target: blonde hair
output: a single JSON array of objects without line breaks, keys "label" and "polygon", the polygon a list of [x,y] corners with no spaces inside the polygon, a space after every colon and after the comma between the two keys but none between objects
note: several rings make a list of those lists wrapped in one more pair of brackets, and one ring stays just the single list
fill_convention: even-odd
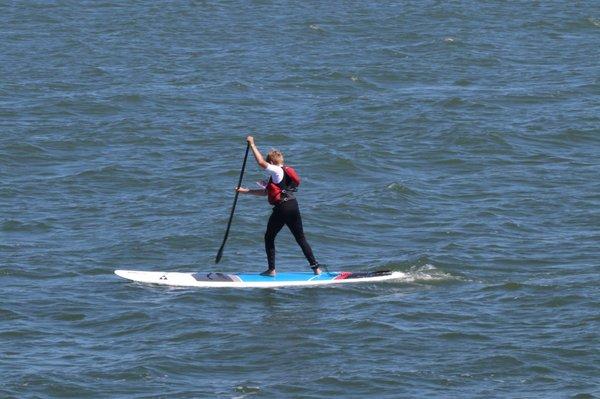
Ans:
[{"label": "blonde hair", "polygon": [[268,153],[266,159],[267,162],[273,164],[277,165],[285,163],[284,162],[284,157],[282,152],[278,150],[274,149],[271,149]]}]

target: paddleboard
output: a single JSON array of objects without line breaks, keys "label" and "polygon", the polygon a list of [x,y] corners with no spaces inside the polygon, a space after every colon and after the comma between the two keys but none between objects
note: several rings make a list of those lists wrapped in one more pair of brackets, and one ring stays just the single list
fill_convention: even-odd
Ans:
[{"label": "paddleboard", "polygon": [[319,275],[315,275],[311,272],[278,272],[275,277],[263,276],[259,274],[245,273],[199,273],[165,272],[126,270],[115,270],[115,274],[123,278],[137,282],[173,286],[186,287],[221,288],[225,287],[234,288],[271,288],[291,286],[317,286],[335,284],[378,282],[402,278],[405,274],[401,272],[386,271],[348,272],[324,272]]}]

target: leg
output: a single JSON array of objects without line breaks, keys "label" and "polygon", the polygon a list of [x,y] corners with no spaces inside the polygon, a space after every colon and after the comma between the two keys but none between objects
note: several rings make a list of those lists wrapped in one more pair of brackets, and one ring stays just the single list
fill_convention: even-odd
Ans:
[{"label": "leg", "polygon": [[[289,209],[289,212],[286,216],[286,224],[292,233],[296,241],[302,249],[304,255],[308,261],[311,266],[317,266],[318,264],[313,254],[312,250],[305,237],[303,230],[301,215],[297,205],[293,208]],[[317,275],[317,269],[313,269]]]},{"label": "leg", "polygon": [[278,233],[284,225],[284,220],[280,213],[276,210],[274,210],[269,219],[266,232],[264,237],[265,239],[265,248],[267,256],[268,264],[268,271],[275,271],[275,238]]}]

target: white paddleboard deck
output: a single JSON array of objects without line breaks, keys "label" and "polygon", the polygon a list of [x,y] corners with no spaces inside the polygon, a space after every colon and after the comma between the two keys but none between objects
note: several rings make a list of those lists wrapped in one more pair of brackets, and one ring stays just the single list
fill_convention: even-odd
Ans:
[{"label": "white paddleboard deck", "polygon": [[126,279],[137,282],[183,287],[221,288],[225,287],[236,288],[271,288],[291,286],[319,286],[323,285],[378,282],[404,278],[405,274],[401,272],[385,271],[357,272],[324,272],[319,275],[315,275],[311,272],[279,272],[275,277],[263,276],[259,274],[245,273],[198,273],[164,272],[125,270],[115,270],[115,274]]}]

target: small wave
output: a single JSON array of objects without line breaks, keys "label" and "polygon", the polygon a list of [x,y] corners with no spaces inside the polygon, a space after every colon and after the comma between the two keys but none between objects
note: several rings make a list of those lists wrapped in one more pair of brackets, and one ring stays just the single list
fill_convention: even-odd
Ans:
[{"label": "small wave", "polygon": [[[234,388],[235,392],[245,394],[256,394],[260,392],[261,390],[259,386],[251,385],[239,385]],[[243,396],[238,397],[241,398],[245,396]]]},{"label": "small wave", "polygon": [[0,229],[0,231],[9,232],[46,232],[51,230],[52,226],[48,223],[36,221],[37,222],[30,222],[28,223],[17,220],[10,219],[2,222]]},{"label": "small wave", "polygon": [[567,296],[554,297],[542,304],[545,306],[553,308],[557,307],[561,307],[573,304],[580,302],[586,298],[578,295],[565,295]]},{"label": "small wave", "polygon": [[56,100],[50,105],[70,115],[76,115],[80,113],[92,115],[105,115],[112,116],[121,112],[121,108],[108,101],[92,98],[85,98],[63,98]]},{"label": "small wave", "polygon": [[130,187],[143,187],[150,183],[150,172],[141,168],[136,167],[126,168],[123,165],[112,164],[85,170],[63,177],[68,181],[77,181],[82,180],[95,182],[105,184],[113,184],[117,183]]},{"label": "small wave", "polygon": [[198,244],[198,237],[193,235],[169,235],[158,239],[152,240],[146,244],[154,248],[158,245],[167,247],[171,249],[190,249],[195,248]]},{"label": "small wave", "polygon": [[400,194],[401,197],[406,198],[411,197],[417,195],[417,193],[401,183],[395,182],[386,186],[386,188],[390,191]]},{"label": "small wave", "polygon": [[527,21],[521,24],[521,28],[537,30],[541,29],[550,28],[555,28],[551,20],[545,19],[530,20],[528,19]]},{"label": "small wave", "polygon": [[[485,286],[481,288],[481,292],[488,292],[493,293],[497,292],[502,293],[505,291],[531,291],[539,294],[546,293],[554,292],[560,287],[556,285],[534,284],[530,282],[507,281],[499,284],[495,283]],[[551,306],[551,305],[555,299],[552,299],[548,301],[547,300],[546,305]]]},{"label": "small wave", "polygon": [[247,92],[250,90],[250,86],[247,84],[243,83],[239,81],[231,81],[226,84],[226,87],[237,91],[243,92]]},{"label": "small wave", "polygon": [[425,281],[429,282],[436,281],[453,281],[460,280],[459,276],[454,276],[441,270],[437,268],[431,264],[426,264],[422,266],[414,266],[409,269],[408,273],[414,277],[415,281]]},{"label": "small wave", "polygon": [[0,331],[0,339],[4,339],[8,340],[15,339],[34,339],[46,336],[46,331],[42,331],[20,328],[22,329],[8,330]]},{"label": "small wave", "polygon": [[445,158],[441,159],[438,159],[434,161],[435,163],[439,165],[452,166],[459,166],[467,164],[468,163],[464,160],[459,158]]},{"label": "small wave", "polygon": [[461,98],[457,97],[452,97],[441,101],[441,103],[440,104],[445,107],[457,107],[461,106],[466,105],[466,101]]},{"label": "small wave", "polygon": [[490,337],[486,335],[474,333],[470,333],[458,332],[454,331],[452,332],[448,332],[440,334],[440,338],[447,340],[454,341],[462,340],[469,341],[489,341]]},{"label": "small wave", "polygon": [[98,66],[89,66],[91,67],[84,68],[83,73],[93,77],[99,77],[110,76],[110,73],[106,71],[104,67]]},{"label": "small wave", "polygon": [[85,170],[77,173],[73,176],[80,177],[90,177],[94,178],[101,177],[112,178],[115,172],[119,171],[118,165],[111,165],[103,166],[98,168],[90,169]]},{"label": "small wave", "polygon": [[41,155],[46,153],[45,149],[37,145],[29,143],[21,143],[13,142],[5,145],[5,150],[10,153],[14,153],[17,152],[22,153],[29,156]]},{"label": "small wave", "polygon": [[574,399],[595,399],[596,397],[591,394],[587,393],[578,393],[571,398]]},{"label": "small wave", "polygon": [[4,309],[0,308],[0,319],[6,320],[10,320],[19,319],[21,316],[15,312],[11,311],[12,310]]},{"label": "small wave", "polygon": [[110,97],[109,99],[111,103],[120,102],[127,103],[131,103],[135,104],[140,103],[143,101],[143,97],[141,94],[137,93],[122,93],[124,94],[120,94]]},{"label": "small wave", "polygon": [[43,160],[50,159],[50,155],[45,149],[40,146],[34,144],[28,143],[16,143],[8,143],[0,152],[0,158],[3,158],[7,160],[13,160],[18,162],[26,159],[28,163],[37,160]]},{"label": "small wave", "polygon": [[71,322],[84,320],[87,316],[83,313],[61,313],[53,316],[54,320]]},{"label": "small wave", "polygon": [[506,138],[507,134],[495,131],[491,131],[487,132],[481,132],[477,135],[471,134],[458,134],[447,137],[447,141],[450,145],[465,148],[470,152],[475,154],[486,155],[510,154],[514,151],[514,147]]},{"label": "small wave", "polygon": [[383,268],[404,273],[404,277],[400,278],[403,282],[419,283],[420,282],[433,283],[440,282],[459,281],[463,278],[453,275],[442,270],[430,263],[422,263],[422,260],[418,260],[416,265],[414,263],[407,268],[403,265],[393,264],[388,264],[378,268]]},{"label": "small wave", "polygon": [[472,84],[472,81],[468,79],[464,78],[460,79],[459,79],[454,82],[457,86],[460,86],[464,87],[468,86]]},{"label": "small wave", "polygon": [[581,29],[593,29],[600,28],[600,18],[596,17],[590,17],[586,18],[580,18],[567,21],[565,24],[554,28],[558,30],[560,29],[564,29],[571,33],[576,30]]},{"label": "small wave", "polygon": [[382,50],[385,55],[391,57],[401,58],[405,58],[409,57],[409,54],[393,48],[383,48]]},{"label": "small wave", "polygon": [[173,336],[173,341],[176,342],[195,341],[207,339],[214,335],[214,333],[209,331],[199,330],[200,331],[185,332],[174,337]]},{"label": "small wave", "polygon": [[475,363],[487,368],[489,365],[493,365],[496,368],[521,366],[524,363],[515,357],[507,355],[493,355],[495,356],[490,356],[480,360]]},{"label": "small wave", "polygon": [[588,22],[592,24],[592,26],[600,28],[600,18],[588,18]]},{"label": "small wave", "polygon": [[508,282],[502,285],[502,287],[503,289],[511,291],[514,291],[522,289],[524,287],[522,283],[516,282]]},{"label": "small wave", "polygon": [[579,130],[571,128],[548,135],[556,144],[565,146],[570,145],[577,143],[595,143],[598,137],[596,129],[591,129]]},{"label": "small wave", "polygon": [[340,154],[339,155],[333,154],[334,155],[329,154],[329,161],[327,167],[328,172],[332,172],[333,173],[338,172],[342,172],[349,173],[350,171],[354,171],[358,170],[358,167],[353,159],[348,156]]}]

